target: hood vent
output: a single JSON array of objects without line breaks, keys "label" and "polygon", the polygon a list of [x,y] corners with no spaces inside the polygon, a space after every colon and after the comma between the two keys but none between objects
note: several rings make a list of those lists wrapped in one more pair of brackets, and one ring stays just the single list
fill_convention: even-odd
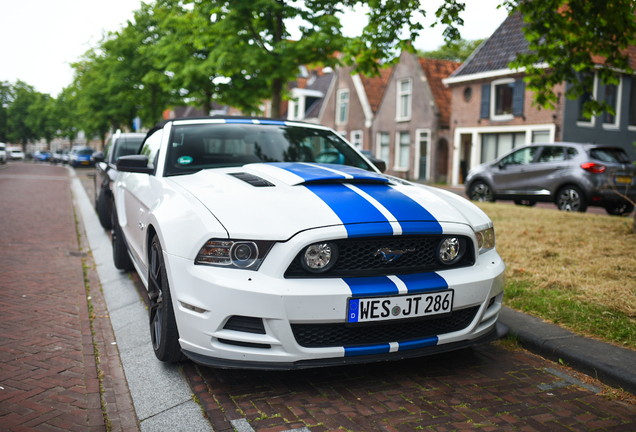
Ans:
[{"label": "hood vent", "polygon": [[262,178],[255,175],[242,172],[244,173],[230,173],[229,175],[233,176],[253,186],[258,187],[274,187],[274,184]]}]

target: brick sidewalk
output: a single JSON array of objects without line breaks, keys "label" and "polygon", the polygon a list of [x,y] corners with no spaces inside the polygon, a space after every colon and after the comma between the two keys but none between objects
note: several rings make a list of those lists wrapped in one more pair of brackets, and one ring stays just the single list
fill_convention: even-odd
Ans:
[{"label": "brick sidewalk", "polygon": [[[90,430],[138,430],[107,314],[90,258],[79,245],[72,200],[69,171],[63,167],[26,163],[15,163],[0,167],[0,429],[5,430],[81,431]],[[89,312],[90,301],[94,322],[93,334]]]}]

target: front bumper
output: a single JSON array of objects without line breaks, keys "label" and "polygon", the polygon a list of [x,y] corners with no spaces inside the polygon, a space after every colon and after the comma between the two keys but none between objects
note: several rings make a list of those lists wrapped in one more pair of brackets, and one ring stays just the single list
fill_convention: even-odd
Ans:
[{"label": "front bumper", "polygon": [[[347,300],[353,296],[351,289],[343,279],[284,279],[281,274],[271,273],[264,269],[253,271],[193,265],[193,261],[164,253],[182,351],[195,362],[211,366],[268,369],[291,369],[396,359],[432,354],[482,343],[505,335],[505,330],[497,321],[503,297],[505,266],[495,249],[480,256],[477,263],[472,267],[436,272],[454,292],[454,312],[474,308],[474,316],[463,329],[447,333],[406,340],[384,340],[364,345],[309,347],[298,342],[292,329],[294,324],[324,324],[345,323]],[[225,325],[232,316],[253,317],[262,320],[264,330],[263,334],[225,329]],[[278,255],[273,249],[267,260]]]}]

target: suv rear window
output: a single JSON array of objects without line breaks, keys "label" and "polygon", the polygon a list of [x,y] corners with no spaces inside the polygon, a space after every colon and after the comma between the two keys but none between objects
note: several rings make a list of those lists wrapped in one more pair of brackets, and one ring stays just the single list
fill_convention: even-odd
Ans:
[{"label": "suv rear window", "polygon": [[619,148],[595,148],[590,151],[590,156],[593,158],[603,162],[610,163],[630,163],[629,158],[624,150]]}]

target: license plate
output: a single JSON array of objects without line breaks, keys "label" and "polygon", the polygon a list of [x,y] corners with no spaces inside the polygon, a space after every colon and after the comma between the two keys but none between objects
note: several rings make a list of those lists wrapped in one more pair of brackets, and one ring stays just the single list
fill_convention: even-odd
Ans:
[{"label": "license plate", "polygon": [[615,183],[618,184],[632,184],[632,177],[630,176],[616,176],[615,179]]},{"label": "license plate", "polygon": [[88,165],[89,163],[89,161],[82,161],[81,164]]},{"label": "license plate", "polygon": [[454,291],[449,289],[444,291],[414,295],[371,298],[356,299],[352,298],[348,299],[348,323],[358,323],[395,320],[411,318],[419,318],[434,315],[446,314],[452,312]]}]

